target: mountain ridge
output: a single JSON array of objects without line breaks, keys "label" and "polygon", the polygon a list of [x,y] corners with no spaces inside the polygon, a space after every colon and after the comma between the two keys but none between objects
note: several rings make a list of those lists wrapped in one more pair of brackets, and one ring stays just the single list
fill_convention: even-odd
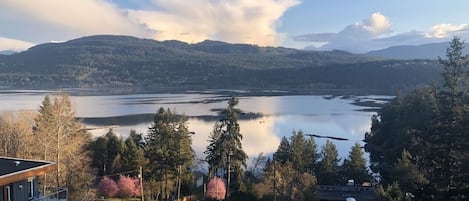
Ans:
[{"label": "mountain ridge", "polygon": [[[0,57],[0,84],[4,86],[25,88],[38,87],[48,88],[55,87],[88,88],[111,87],[132,87],[150,89],[170,88],[175,89],[199,89],[216,88],[296,90],[309,92],[320,89],[347,89],[396,90],[422,84],[434,78],[437,70],[433,62],[423,61],[393,61],[341,51],[309,51],[278,47],[263,47],[247,44],[232,44],[224,42],[207,40],[199,43],[191,44],[173,40],[167,41],[159,41],[128,36],[108,35],[97,35],[79,38],[64,42],[40,44],[20,53]],[[395,76],[395,81],[379,79],[383,71],[388,71],[388,76]],[[410,74],[415,77],[408,77],[409,71],[417,71],[421,74]],[[379,75],[376,79],[370,75]]]}]

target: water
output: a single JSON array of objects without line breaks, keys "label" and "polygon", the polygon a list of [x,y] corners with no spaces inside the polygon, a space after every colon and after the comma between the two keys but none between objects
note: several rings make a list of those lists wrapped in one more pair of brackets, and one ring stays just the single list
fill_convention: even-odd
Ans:
[{"label": "water", "polygon": [[[370,106],[359,106],[353,103],[359,101],[370,101],[378,103],[384,102],[391,97],[385,96],[374,96],[340,97],[308,95],[304,96],[252,96],[240,97],[238,108],[249,114],[263,114],[257,118],[239,120],[243,137],[243,148],[250,157],[255,156],[261,152],[269,155],[276,150],[283,136],[290,137],[293,130],[350,139],[346,141],[334,141],[338,149],[339,156],[343,158],[347,156],[351,146],[356,142],[360,142],[364,137],[364,133],[370,130],[370,118],[375,112],[362,110],[370,109]],[[116,95],[72,95],[71,100],[75,108],[77,117],[86,118],[103,118],[119,116],[155,113],[159,107],[168,108],[179,114],[184,114],[189,117],[188,124],[189,130],[196,133],[193,137],[193,146],[198,158],[204,158],[203,152],[207,145],[208,136],[213,129],[215,121],[200,117],[206,115],[217,115],[217,110],[225,108],[229,98],[219,93],[192,92],[177,94],[138,94]],[[23,110],[37,110],[45,96],[54,92],[48,91],[0,91],[0,112]],[[147,133],[151,120],[130,123],[122,122],[120,126],[113,129],[116,133],[124,137],[128,136],[131,128],[140,133]],[[91,132],[95,137],[106,133],[107,129],[98,129]],[[320,146],[325,143],[325,139],[316,138],[316,143]],[[86,127],[98,127],[102,125],[90,125]]]}]

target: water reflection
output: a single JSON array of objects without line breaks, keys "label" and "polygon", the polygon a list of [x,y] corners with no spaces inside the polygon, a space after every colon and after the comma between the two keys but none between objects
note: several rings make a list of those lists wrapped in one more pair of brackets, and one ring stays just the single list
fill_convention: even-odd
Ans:
[{"label": "water reflection", "polygon": [[[258,118],[239,120],[243,137],[243,147],[249,156],[256,156],[260,151],[268,154],[275,151],[283,136],[290,137],[293,130],[301,130],[307,133],[314,133],[350,139],[349,141],[333,141],[337,146],[340,157],[346,157],[351,146],[356,142],[361,142],[363,135],[370,127],[370,118],[374,112],[357,111],[370,107],[353,105],[355,100],[378,101],[385,101],[391,97],[376,96],[356,97],[345,98],[341,97],[309,96],[256,96],[252,97],[240,97],[238,108],[245,112],[260,113],[264,115]],[[189,116],[189,130],[197,133],[193,137],[193,146],[199,158],[204,157],[203,152],[208,144],[208,135],[212,132],[215,122],[214,120],[200,119],[200,115],[217,115],[216,111],[226,107],[228,97],[216,94],[195,94],[139,94],[100,96],[95,95],[89,96],[72,96],[71,100],[76,109],[76,116],[85,118],[92,117],[107,117],[154,113],[160,107],[168,108],[177,113]],[[37,93],[0,93],[0,111],[17,110],[37,110],[45,95],[53,92],[41,91]],[[128,136],[131,129],[146,134],[151,123],[150,119],[128,126],[121,126],[114,129],[114,131],[124,137]],[[108,132],[104,130],[92,130],[93,135],[97,136]],[[325,139],[315,139],[319,146],[325,143]]]}]

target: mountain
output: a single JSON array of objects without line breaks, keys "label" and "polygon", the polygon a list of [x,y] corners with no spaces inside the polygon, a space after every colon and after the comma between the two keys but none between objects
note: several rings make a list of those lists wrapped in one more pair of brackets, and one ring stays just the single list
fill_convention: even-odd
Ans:
[{"label": "mountain", "polygon": [[[387,48],[381,50],[371,51],[367,53],[367,55],[387,58],[394,59],[436,59],[439,57],[445,58],[446,54],[446,50],[449,46],[449,42],[442,42],[440,43],[432,43],[420,45],[412,46],[395,46]],[[468,55],[469,49],[466,48],[463,52]]]},{"label": "mountain", "polygon": [[18,53],[17,51],[11,50],[2,50],[1,52],[0,50],[0,55],[10,55]]},{"label": "mountain", "polygon": [[101,88],[106,87],[123,88],[127,87],[145,90],[175,90],[221,88],[263,90],[261,89],[311,92],[321,90],[398,90],[428,83],[438,75],[435,63],[430,61],[389,61],[370,56],[354,54],[342,51],[309,51],[277,47],[262,47],[246,44],[233,44],[209,40],[194,44],[189,44],[178,41],[160,41],[123,36],[99,35],[80,38],[61,43],[52,43],[40,44],[20,53],[0,57],[0,85],[18,88]]}]

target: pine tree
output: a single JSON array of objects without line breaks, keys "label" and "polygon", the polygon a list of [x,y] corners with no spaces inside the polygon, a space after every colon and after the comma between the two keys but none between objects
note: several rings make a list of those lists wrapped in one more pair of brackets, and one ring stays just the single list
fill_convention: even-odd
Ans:
[{"label": "pine tree", "polygon": [[187,127],[186,118],[179,118],[168,109],[167,110],[160,108],[155,115],[153,123],[146,138],[145,151],[145,157],[148,161],[147,167],[151,179],[157,182],[160,187],[161,198],[167,199],[174,189],[170,189],[171,186],[177,186],[177,190],[179,189],[181,176],[187,175],[186,170],[194,163],[194,153],[191,146],[191,139]]},{"label": "pine tree", "polygon": [[343,166],[344,172],[345,173],[343,176],[349,179],[353,179],[356,183],[360,184],[366,181],[370,181],[370,176],[367,169],[366,164],[366,160],[364,156],[364,153],[362,149],[360,144],[357,142],[352,147],[350,152],[349,153],[348,160],[344,160]]},{"label": "pine tree", "polygon": [[285,164],[287,161],[291,161],[292,149],[292,148],[288,139],[284,136],[285,137],[282,137],[281,141],[277,149],[277,151],[273,154],[274,160],[279,161],[281,164]]},{"label": "pine tree", "polygon": [[[238,98],[232,97],[228,103],[228,107],[221,112],[224,118],[217,122],[209,140],[210,142],[205,152],[207,155],[206,160],[208,161],[211,171],[215,171],[220,167],[226,164],[227,185],[228,185],[227,195],[229,195],[232,183],[231,180],[231,175],[232,169],[236,173],[238,186],[241,184],[242,167],[246,168],[247,155],[242,148],[242,135],[240,132],[240,127],[238,122],[238,111],[234,108],[238,103]],[[239,190],[239,186],[234,188],[235,192]]]},{"label": "pine tree", "polygon": [[320,159],[318,170],[318,174],[317,176],[318,180],[318,184],[323,185],[334,185],[340,183],[339,175],[338,173],[339,169],[339,165],[340,159],[338,159],[338,154],[337,150],[335,146],[331,141],[327,140],[325,144],[322,147],[322,149],[320,155],[321,161]]}]

